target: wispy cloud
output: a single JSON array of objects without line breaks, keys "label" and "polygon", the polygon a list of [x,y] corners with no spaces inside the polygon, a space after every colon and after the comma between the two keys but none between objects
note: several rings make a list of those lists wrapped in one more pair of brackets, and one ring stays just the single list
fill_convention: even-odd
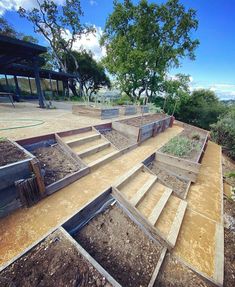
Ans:
[{"label": "wispy cloud", "polygon": [[93,6],[98,5],[97,1],[93,0],[89,0],[90,5]]},{"label": "wispy cloud", "polygon": [[[11,10],[15,11],[19,9],[19,7],[22,7],[26,9],[31,9],[35,7],[38,7],[38,4],[36,0],[0,0],[0,15],[3,15],[7,10]],[[64,0],[54,0],[55,3],[59,5],[61,5],[66,1]],[[39,2],[42,2],[42,0],[39,0]]]}]

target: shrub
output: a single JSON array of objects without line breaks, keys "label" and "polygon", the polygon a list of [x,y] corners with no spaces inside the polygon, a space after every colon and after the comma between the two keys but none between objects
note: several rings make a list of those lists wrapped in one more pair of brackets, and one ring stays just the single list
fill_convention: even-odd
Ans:
[{"label": "shrub", "polygon": [[219,121],[215,124],[211,125],[211,132],[212,140],[223,146],[222,147],[226,154],[234,160],[235,158],[235,107],[232,108],[229,113],[219,119]]},{"label": "shrub", "polygon": [[191,152],[193,149],[199,150],[200,146],[194,141],[187,138],[188,137],[181,136],[177,136],[172,139],[165,145],[163,147],[161,150],[162,152],[170,154],[176,156],[180,157],[184,157],[188,156]]}]

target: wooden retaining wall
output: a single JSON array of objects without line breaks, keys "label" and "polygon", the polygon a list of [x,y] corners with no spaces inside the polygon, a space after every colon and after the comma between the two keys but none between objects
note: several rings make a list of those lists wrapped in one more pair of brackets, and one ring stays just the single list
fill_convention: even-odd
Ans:
[{"label": "wooden retaining wall", "polygon": [[118,106],[120,115],[133,115],[137,114],[137,107],[134,105],[125,105],[123,106]]},{"label": "wooden retaining wall", "polygon": [[119,109],[117,108],[99,108],[89,105],[91,106],[85,105],[73,105],[72,108],[72,113],[76,115],[78,115],[92,117],[104,119],[114,118],[119,116]]}]

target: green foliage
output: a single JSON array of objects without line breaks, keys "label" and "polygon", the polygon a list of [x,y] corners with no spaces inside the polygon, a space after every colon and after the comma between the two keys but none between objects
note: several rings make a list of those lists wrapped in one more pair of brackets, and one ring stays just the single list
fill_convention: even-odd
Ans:
[{"label": "green foliage", "polygon": [[219,101],[214,92],[206,89],[197,90],[193,91],[191,95],[186,96],[183,100],[183,104],[180,102],[179,108],[175,114],[177,119],[190,124],[206,129],[209,129],[211,124],[216,123],[220,115],[221,115],[226,111],[226,107]]},{"label": "green foliage", "polygon": [[2,17],[0,17],[0,35],[6,36],[14,38],[19,38],[19,33],[16,32],[14,28],[10,25],[6,19]]},{"label": "green foliage", "polygon": [[229,156],[233,159],[235,159],[235,106],[233,106],[229,112],[225,115],[221,117],[220,118],[216,124],[211,125],[211,135],[213,140],[219,144],[222,145],[224,150],[227,154]]},{"label": "green foliage", "polygon": [[43,35],[48,42],[53,53],[53,55],[56,59],[60,68],[65,72],[67,72],[67,68],[63,61],[63,57],[64,53],[70,54],[73,45],[76,40],[83,34],[93,29],[85,25],[80,23],[80,18],[83,14],[80,4],[80,0],[66,0],[62,6],[59,8],[53,0],[43,0],[43,1],[37,1],[40,8],[34,8],[31,10],[27,10],[22,7],[20,7],[18,12],[20,16],[25,18],[33,24],[35,32]]},{"label": "green foliage", "polygon": [[163,113],[163,110],[158,106],[157,106],[153,103],[148,103],[147,105],[149,109],[149,112],[154,113]]},{"label": "green foliage", "polygon": [[150,3],[146,0],[141,0],[136,6],[129,0],[122,2],[114,1],[114,10],[107,20],[104,33],[100,43],[106,47],[107,55],[104,60],[104,64],[111,74],[115,75],[120,85],[121,90],[125,92],[132,98],[139,98],[144,91],[150,98],[160,90],[166,72],[172,67],[178,67],[182,58],[187,57],[194,59],[194,52],[199,43],[198,40],[193,40],[191,36],[191,32],[197,29],[198,24],[195,11],[190,8],[187,12],[185,7],[176,0],[170,0],[163,4]]},{"label": "green foliage", "polygon": [[177,136],[173,138],[168,142],[168,143],[163,146],[161,150],[163,153],[167,153],[176,156],[181,157],[185,157],[190,154],[192,150],[199,150],[200,148],[200,147],[196,141],[191,140],[188,138],[184,136]]},{"label": "green foliage", "polygon": [[114,101],[115,104],[118,105],[126,105],[131,103],[131,100],[129,96],[127,95],[122,95],[122,97],[121,98]]},{"label": "green foliage", "polygon": [[[76,51],[72,51],[71,54],[65,54],[65,60],[68,71],[71,73],[77,74],[79,78],[79,82],[80,86],[81,94],[91,99],[94,94],[96,94],[101,87],[106,87],[111,88],[111,83],[108,77],[105,72],[104,68],[101,64],[96,62],[92,56],[92,54],[85,51],[78,52]],[[75,64],[74,58],[77,62]]]}]

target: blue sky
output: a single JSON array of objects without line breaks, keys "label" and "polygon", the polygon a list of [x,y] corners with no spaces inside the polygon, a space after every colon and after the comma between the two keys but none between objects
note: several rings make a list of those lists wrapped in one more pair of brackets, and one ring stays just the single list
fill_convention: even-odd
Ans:
[{"label": "blue sky", "polygon": [[[203,87],[212,89],[221,98],[231,98],[235,99],[235,0],[180,0],[188,8],[194,8],[197,12],[197,16],[199,20],[199,28],[192,36],[200,40],[200,45],[196,51],[196,61],[191,61],[187,59],[183,60],[182,65],[179,69],[171,71],[171,75],[180,72],[191,75],[192,79],[191,88],[201,88]],[[113,11],[112,0],[80,0],[84,14],[83,21],[94,25],[100,28],[100,32],[104,27],[107,16]],[[19,31],[35,36],[32,26],[25,20],[19,17],[14,9],[20,5],[27,8],[31,8],[36,1],[34,0],[0,0],[0,11],[9,22]],[[99,53],[98,41],[93,37],[88,43],[84,42],[94,53]],[[46,45],[46,43],[42,37],[37,36],[41,44]],[[54,0],[58,3],[62,3],[64,0]],[[164,2],[163,0],[159,1],[150,1],[153,2]]]}]

